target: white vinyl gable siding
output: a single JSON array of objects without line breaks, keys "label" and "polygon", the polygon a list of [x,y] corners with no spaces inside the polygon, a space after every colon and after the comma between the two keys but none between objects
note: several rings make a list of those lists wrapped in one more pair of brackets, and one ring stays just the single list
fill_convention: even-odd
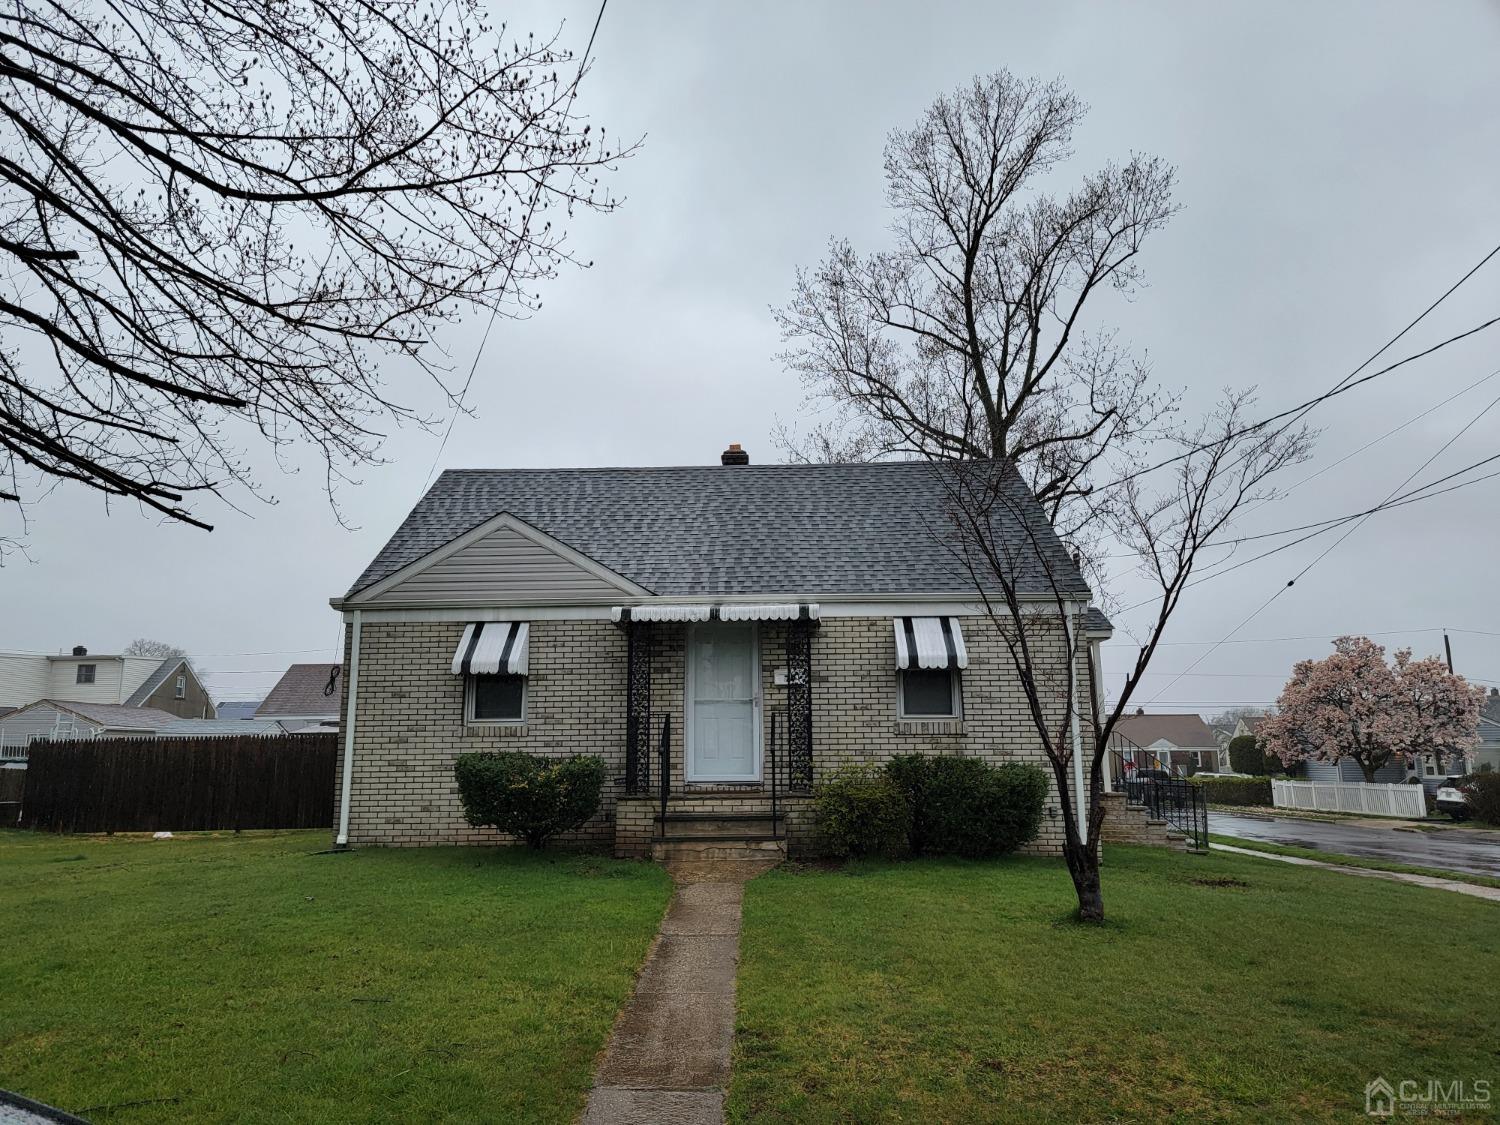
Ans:
[{"label": "white vinyl gable siding", "polygon": [[0,706],[21,707],[47,696],[49,683],[49,662],[46,656],[26,654],[0,654]]},{"label": "white vinyl gable siding", "polygon": [[501,526],[367,599],[367,604],[438,605],[522,605],[533,602],[602,601],[621,597],[621,588],[555,551],[524,536],[511,527]]},{"label": "white vinyl gable siding", "polygon": [[121,688],[122,692],[121,698],[117,702],[123,703],[162,666],[163,660],[157,657],[125,657]]},{"label": "white vinyl gable siding", "polygon": [[[83,657],[49,660],[50,670],[47,689],[42,698],[113,704],[122,703],[128,692],[123,691],[123,660],[119,658],[98,657]],[[92,683],[77,683],[78,665],[95,665],[95,675]]]}]

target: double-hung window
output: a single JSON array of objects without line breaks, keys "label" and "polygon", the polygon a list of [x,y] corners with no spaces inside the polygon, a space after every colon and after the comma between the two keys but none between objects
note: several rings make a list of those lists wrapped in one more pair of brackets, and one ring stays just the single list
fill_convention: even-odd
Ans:
[{"label": "double-hung window", "polygon": [[452,660],[452,673],[464,678],[464,722],[471,725],[525,723],[527,716],[527,690],[529,667],[529,625],[525,622],[480,622],[467,625]]},{"label": "double-hung window", "polygon": [[958,619],[951,617],[899,617],[894,619],[898,685],[898,717],[904,719],[956,719],[962,716],[961,670],[967,667],[968,657]]}]

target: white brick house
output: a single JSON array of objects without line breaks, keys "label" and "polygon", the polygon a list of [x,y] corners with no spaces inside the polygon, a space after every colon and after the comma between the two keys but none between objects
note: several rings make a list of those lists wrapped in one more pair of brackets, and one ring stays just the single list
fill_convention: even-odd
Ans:
[{"label": "white brick house", "polygon": [[[944,490],[935,470],[922,462],[751,467],[733,446],[719,467],[452,471],[443,474],[347,593],[331,600],[346,622],[338,843],[358,846],[502,842],[496,833],[465,824],[453,775],[454,760],[465,751],[506,748],[559,756],[595,754],[605,758],[608,779],[603,811],[578,837],[625,854],[645,854],[655,838],[702,829],[807,842],[809,789],[836,767],[916,751],[1044,762],[1017,676],[973,585],[941,537]],[[1110,633],[1107,619],[1090,605],[1090,591],[1018,476],[1011,472],[1013,541],[1034,543],[1023,576],[1027,596],[1056,622],[1037,635],[1065,679],[1068,627],[1096,644]],[[1036,850],[1059,851],[1065,814],[1053,793]],[[1080,693],[1088,691],[1088,660],[1079,658]],[[1065,592],[1066,619],[1057,613],[1053,586]]]}]

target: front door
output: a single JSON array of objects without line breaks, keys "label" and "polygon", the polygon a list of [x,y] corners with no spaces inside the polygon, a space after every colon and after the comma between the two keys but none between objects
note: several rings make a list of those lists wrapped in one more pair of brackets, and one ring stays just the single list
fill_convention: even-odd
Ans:
[{"label": "front door", "polygon": [[751,782],[761,780],[758,730],[759,664],[755,628],[750,624],[713,622],[691,627],[687,656],[686,779],[691,782]]}]

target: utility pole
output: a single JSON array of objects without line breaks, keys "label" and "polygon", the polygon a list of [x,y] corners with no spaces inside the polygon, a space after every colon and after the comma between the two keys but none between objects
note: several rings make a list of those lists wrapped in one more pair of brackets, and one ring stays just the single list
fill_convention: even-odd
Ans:
[{"label": "utility pole", "polygon": [[1448,670],[1451,675],[1454,671],[1452,652],[1449,636],[1445,629],[1444,634],[1444,643]]}]

